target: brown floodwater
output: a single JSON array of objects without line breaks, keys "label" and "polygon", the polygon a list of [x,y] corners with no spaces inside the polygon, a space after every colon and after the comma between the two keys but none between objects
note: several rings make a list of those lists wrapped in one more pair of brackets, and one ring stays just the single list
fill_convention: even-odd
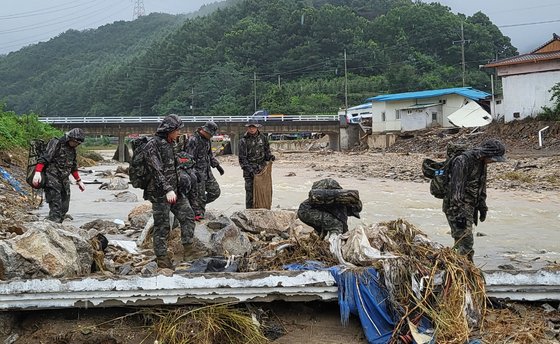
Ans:
[{"label": "brown floodwater", "polygon": [[[560,192],[550,192],[506,191],[489,188],[487,202],[489,209],[487,220],[476,228],[476,232],[485,235],[475,237],[475,261],[487,269],[493,269],[502,264],[511,264],[520,269],[535,269],[554,261],[560,261]],[[313,182],[322,178],[331,177],[337,179],[343,188],[359,190],[363,208],[360,219],[351,218],[349,227],[403,218],[422,229],[431,239],[446,245],[452,244],[446,219],[441,210],[441,201],[430,195],[429,184],[412,182],[397,181],[386,179],[342,177],[335,174],[293,166],[280,165],[273,168],[273,209],[296,209],[305,198]],[[69,215],[74,216],[72,223],[78,226],[89,221],[99,218],[109,220],[121,219],[126,221],[129,211],[139,203],[104,202],[99,200],[109,199],[118,191],[98,190],[99,185],[89,184],[86,191],[82,193],[73,184]],[[222,191],[220,198],[207,207],[228,215],[244,208],[244,183],[239,166],[229,163],[223,163],[226,175],[222,176],[214,172]],[[81,173],[84,181],[105,180],[91,174]],[[114,171],[117,165],[93,167],[96,171],[109,170]],[[128,189],[138,196],[142,202],[142,191],[137,189]],[[44,206],[36,212],[42,216],[46,215],[48,207]]]}]

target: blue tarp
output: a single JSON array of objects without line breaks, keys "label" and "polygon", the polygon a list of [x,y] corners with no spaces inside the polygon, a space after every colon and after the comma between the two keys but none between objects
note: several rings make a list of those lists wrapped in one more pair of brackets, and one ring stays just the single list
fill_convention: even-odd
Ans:
[{"label": "blue tarp", "polygon": [[0,176],[2,176],[5,180],[9,182],[12,187],[18,192],[21,194],[27,194],[23,189],[19,181],[14,178],[10,173],[1,167],[0,168]]},{"label": "blue tarp", "polygon": [[[329,270],[333,276],[338,286],[338,300],[341,316],[341,322],[346,325],[351,314],[358,316],[360,320],[364,333],[369,344],[385,344],[389,342],[393,333],[394,327],[399,319],[394,319],[392,308],[388,301],[388,294],[380,278],[378,271],[373,268],[365,268],[358,271],[350,270],[343,266],[325,267],[324,264],[318,261],[306,261],[304,264],[297,263],[285,265],[284,269],[293,271],[308,270]],[[428,319],[423,318],[419,326],[420,330],[424,331],[432,326]]]},{"label": "blue tarp", "polygon": [[385,102],[396,101],[412,99],[416,99],[433,98],[451,94],[457,94],[473,100],[485,99],[491,96],[491,94],[475,89],[471,87],[460,87],[456,88],[450,88],[444,89],[430,90],[411,92],[392,94],[383,95],[379,95],[375,97],[367,98],[366,101]]},{"label": "blue tarp", "polygon": [[390,314],[387,301],[388,296],[384,288],[381,286],[378,272],[371,267],[359,272],[348,270],[338,267],[334,267],[328,270],[330,270],[338,285],[338,299],[341,315],[341,320],[343,324],[347,324],[350,314],[358,315],[366,338],[370,344],[386,344],[391,338],[395,324],[395,321]]}]

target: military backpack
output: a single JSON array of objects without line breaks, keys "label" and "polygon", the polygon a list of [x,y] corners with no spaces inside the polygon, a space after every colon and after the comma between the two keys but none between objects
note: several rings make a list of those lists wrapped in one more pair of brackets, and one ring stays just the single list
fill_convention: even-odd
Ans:
[{"label": "military backpack", "polygon": [[44,188],[46,180],[44,169],[41,173],[41,181],[36,188],[33,184],[33,180],[37,163],[39,158],[43,155],[45,151],[48,143],[43,140],[39,139],[35,139],[30,142],[28,157],[28,162],[26,172],[26,181],[31,187],[36,189],[40,189]]},{"label": "military backpack", "polygon": [[146,159],[147,158],[145,148],[146,144],[152,139],[149,137],[141,137],[131,141],[131,143],[133,154],[130,162],[129,169],[129,177],[131,185],[136,188],[145,189],[148,185],[152,177]]},{"label": "military backpack", "polygon": [[422,165],[422,171],[424,176],[430,179],[430,192],[435,198],[443,199],[448,193],[448,188],[450,176],[449,170],[454,160],[469,148],[467,145],[461,144],[448,144],[447,149],[447,159],[443,161],[435,161],[431,159],[424,159]]}]

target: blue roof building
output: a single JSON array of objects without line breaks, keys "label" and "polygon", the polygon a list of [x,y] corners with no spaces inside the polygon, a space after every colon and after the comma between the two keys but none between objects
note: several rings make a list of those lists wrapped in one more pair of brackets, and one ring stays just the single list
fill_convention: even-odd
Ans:
[{"label": "blue roof building", "polygon": [[[370,111],[372,120],[371,129],[372,134],[381,133],[390,133],[419,130],[435,126],[446,127],[451,127],[455,125],[447,118],[462,109],[460,118],[454,117],[457,126],[478,126],[486,124],[492,121],[491,116],[479,105],[487,103],[491,99],[491,94],[469,87],[450,88],[380,95],[368,98],[366,104],[358,105],[356,110],[366,111],[363,107],[371,104]],[[469,112],[465,112],[463,107],[469,103]],[[462,118],[468,115],[469,119]]]},{"label": "blue roof building", "polygon": [[385,101],[395,101],[415,99],[421,99],[441,97],[447,95],[456,94],[476,101],[489,98],[491,94],[469,87],[460,87],[456,88],[451,88],[432,90],[409,92],[393,94],[381,95],[375,97],[371,97],[366,99],[368,101],[384,102]]}]

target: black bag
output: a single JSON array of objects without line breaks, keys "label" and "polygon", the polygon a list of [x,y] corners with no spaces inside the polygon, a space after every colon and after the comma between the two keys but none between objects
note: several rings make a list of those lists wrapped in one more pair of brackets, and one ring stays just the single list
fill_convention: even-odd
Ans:
[{"label": "black bag", "polygon": [[33,186],[33,180],[37,163],[39,158],[45,151],[47,144],[45,141],[38,139],[31,141],[29,148],[28,161],[26,173],[26,182],[33,188],[37,189],[41,189],[45,187],[46,178],[44,170],[41,173],[41,182],[37,187]]},{"label": "black bag", "polygon": [[429,159],[424,159],[422,165],[422,171],[425,177],[431,179],[430,184],[430,192],[435,198],[443,199],[447,193],[448,178],[448,174],[446,170],[451,160],[447,160],[439,162]]},{"label": "black bag", "polygon": [[151,178],[151,174],[148,166],[146,162],[145,146],[151,138],[149,137],[140,137],[142,138],[135,139],[131,141],[131,144],[133,152],[129,168],[129,177],[131,185],[136,188],[145,189],[148,185]]},{"label": "black bag", "polygon": [[422,163],[422,171],[424,176],[430,179],[430,193],[437,198],[442,199],[448,194],[449,174],[448,170],[451,165],[453,160],[468,149],[468,145],[458,144],[449,144],[447,148],[447,159],[444,161],[435,161],[431,159],[424,159]]}]

